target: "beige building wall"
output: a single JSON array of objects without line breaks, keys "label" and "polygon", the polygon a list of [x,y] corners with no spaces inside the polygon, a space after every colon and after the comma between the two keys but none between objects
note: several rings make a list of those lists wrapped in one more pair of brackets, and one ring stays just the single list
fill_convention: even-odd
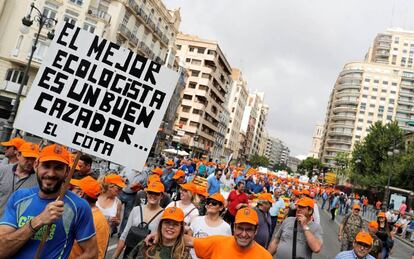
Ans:
[{"label": "beige building wall", "polygon": [[224,146],[225,128],[223,125],[226,119],[226,96],[229,90],[231,82],[231,68],[227,60],[216,41],[201,39],[194,35],[178,34],[176,42],[178,50],[177,56],[185,63],[185,67],[189,74],[185,88],[182,94],[182,101],[180,106],[177,111],[178,117],[175,126],[176,135],[174,137],[174,141],[180,143],[184,146],[192,150],[197,156],[211,154],[213,159],[221,160]]},{"label": "beige building wall", "polygon": [[232,151],[234,160],[239,158],[239,151],[241,147],[241,144],[239,140],[240,134],[241,124],[243,117],[244,109],[246,105],[248,96],[248,92],[247,81],[244,80],[243,75],[241,70],[234,68],[232,70],[232,82],[231,90],[229,96],[229,100],[227,108],[230,114],[229,122],[226,131],[225,146]]},{"label": "beige building wall", "polygon": [[324,125],[322,124],[317,124],[315,128],[314,133],[312,140],[312,144],[311,149],[308,155],[309,157],[318,158],[319,158],[319,155],[321,147],[323,135]]},{"label": "beige building wall", "polygon": [[[175,59],[175,40],[181,20],[179,10],[169,11],[161,1],[153,0],[146,1],[142,0],[115,1],[107,0],[39,0],[34,2],[37,8],[47,16],[58,20],[58,25],[66,21],[73,23],[77,26],[122,45],[163,64],[167,63],[171,67],[179,67]],[[28,34],[22,34],[19,30],[22,18],[27,15],[30,7],[30,1],[20,0],[6,1],[0,0],[0,54],[0,90],[1,106],[11,102],[17,94],[24,70],[28,60],[38,27],[35,21],[31,27]],[[23,100],[34,79],[38,69],[47,51],[49,44],[47,37],[48,29],[43,29],[39,37],[39,41],[34,55],[29,74],[29,80],[22,93]]]},{"label": "beige building wall", "polygon": [[321,151],[322,162],[331,163],[338,152],[350,152],[355,144],[363,139],[369,132],[369,126],[377,121],[384,123],[396,120],[401,128],[408,132],[414,131],[414,70],[413,66],[414,46],[414,32],[393,29],[389,29],[384,33],[378,34],[374,41],[373,47],[369,49],[364,62],[353,62],[345,65],[336,82],[329,101],[328,106]]},{"label": "beige building wall", "polygon": [[254,107],[253,110],[256,110],[252,114],[255,118],[253,133],[252,144],[250,149],[249,156],[256,154],[263,155],[265,151],[266,140],[263,136],[265,129],[265,125],[267,117],[268,110],[268,106],[264,102],[264,92],[255,92],[249,96],[250,99],[249,106]]}]

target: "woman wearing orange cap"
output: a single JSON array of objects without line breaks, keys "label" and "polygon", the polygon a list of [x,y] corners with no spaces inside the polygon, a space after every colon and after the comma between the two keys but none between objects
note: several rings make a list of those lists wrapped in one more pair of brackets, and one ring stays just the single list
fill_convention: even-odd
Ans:
[{"label": "woman wearing orange cap", "polygon": [[121,177],[121,176],[114,174],[110,174],[105,176],[99,180],[102,190],[102,194],[98,198],[96,205],[102,212],[107,219],[110,224],[111,228],[111,234],[115,232],[117,227],[120,223],[122,206],[122,202],[117,198],[123,188],[126,186]]},{"label": "woman wearing orange cap", "polygon": [[181,189],[180,190],[180,196],[181,200],[177,201],[173,201],[166,207],[177,207],[183,210],[185,215],[184,223],[185,222],[188,226],[192,223],[191,222],[195,217],[199,216],[199,212],[195,205],[193,203],[197,189],[196,185],[192,182],[188,183],[182,184],[180,184]]},{"label": "woman wearing orange cap", "polygon": [[184,212],[180,208],[176,207],[170,207],[165,210],[158,225],[157,231],[158,241],[154,244],[148,246],[143,242],[136,246],[131,253],[138,252],[137,258],[150,258],[159,259],[163,258],[180,259],[187,259],[192,258],[189,252],[189,249],[185,247],[184,238]]},{"label": "woman wearing orange cap", "polygon": [[392,249],[394,242],[394,235],[395,233],[391,231],[385,214],[384,212],[379,212],[377,216],[378,228],[376,235],[381,241],[382,243],[382,249],[381,253],[382,255],[382,259],[387,258],[388,258],[389,255]]},{"label": "woman wearing orange cap", "polygon": [[[148,228],[151,232],[155,232],[159,223],[161,216],[162,208],[160,205],[160,201],[162,197],[165,190],[164,185],[160,182],[150,182],[145,190],[147,197],[147,204],[134,207],[131,212],[129,216],[128,221],[123,232],[120,237],[116,250],[114,253],[113,258],[117,258],[122,252],[125,247],[124,258],[131,254],[131,251],[135,245],[143,240],[130,240],[135,238],[131,235],[128,234],[133,226],[137,227],[144,223],[147,224]],[[128,245],[130,243],[134,243],[134,245]]]}]

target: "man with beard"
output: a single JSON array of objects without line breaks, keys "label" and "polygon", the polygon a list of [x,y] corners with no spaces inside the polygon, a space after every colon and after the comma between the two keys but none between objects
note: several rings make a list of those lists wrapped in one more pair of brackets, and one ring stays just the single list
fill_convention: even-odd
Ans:
[{"label": "man with beard", "polygon": [[238,210],[235,218],[234,231],[234,236],[211,236],[203,238],[195,238],[191,236],[185,235],[185,240],[186,246],[193,247],[196,254],[199,258],[209,258],[213,259],[220,258],[239,258],[243,259],[262,258],[260,259],[272,258],[270,254],[264,248],[254,241],[254,238],[257,232],[257,228],[259,221],[257,212],[251,208],[243,208]]},{"label": "man with beard", "polygon": [[81,155],[79,160],[78,162],[78,166],[79,170],[77,170],[73,176],[73,179],[81,179],[87,176],[90,176],[94,178],[94,179],[98,179],[99,177],[99,175],[93,172],[92,167],[93,160],[91,156],[84,154],[85,155]]},{"label": "man with beard", "polygon": [[5,166],[0,168],[0,218],[3,214],[4,210],[6,206],[7,201],[11,194],[21,188],[27,188],[32,187],[37,185],[37,182],[34,170],[33,169],[33,165],[35,161],[39,155],[39,146],[33,143],[27,142],[20,146],[17,155],[18,162],[15,164]]},{"label": "man with beard", "polygon": [[276,258],[296,258],[311,259],[313,253],[319,253],[322,247],[323,242],[322,235],[322,230],[320,225],[312,221],[312,217],[314,205],[314,200],[307,197],[305,197],[298,200],[297,204],[296,217],[289,217],[284,220],[280,228],[270,243],[268,250],[272,255],[276,253]]},{"label": "man with beard", "polygon": [[4,215],[0,222],[0,256],[7,258],[34,258],[46,227],[51,224],[50,232],[39,258],[67,258],[72,248],[75,239],[84,252],[77,258],[97,258],[98,252],[92,213],[88,203],[70,191],[66,192],[62,200],[56,201],[60,193],[61,187],[69,173],[70,155],[66,148],[55,144],[44,147],[34,165],[39,186],[28,189],[20,189],[11,195],[8,201]]}]

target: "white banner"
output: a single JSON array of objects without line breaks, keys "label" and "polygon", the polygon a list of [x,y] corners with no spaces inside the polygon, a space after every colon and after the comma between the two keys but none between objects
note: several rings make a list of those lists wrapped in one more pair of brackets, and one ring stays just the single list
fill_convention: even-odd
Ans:
[{"label": "white banner", "polygon": [[58,30],[39,71],[16,119],[14,127],[95,156],[126,166],[139,170],[143,168],[148,155],[178,79],[177,73],[129,50],[65,22]]}]

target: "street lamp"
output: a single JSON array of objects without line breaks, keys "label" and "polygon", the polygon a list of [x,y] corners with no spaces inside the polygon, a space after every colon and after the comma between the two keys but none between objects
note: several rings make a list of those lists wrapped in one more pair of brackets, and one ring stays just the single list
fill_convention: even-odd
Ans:
[{"label": "street lamp", "polygon": [[[385,204],[387,209],[388,209],[389,205],[389,201],[390,189],[389,191],[391,176],[392,176],[391,172],[391,168],[388,173],[388,178],[386,192],[385,192],[383,204]],[[400,152],[396,147],[396,145],[394,145],[394,147],[387,152],[388,157],[391,159],[392,159],[392,164],[394,165],[395,158],[399,153]],[[394,169],[394,166],[393,167]]]},{"label": "street lamp", "polygon": [[46,16],[32,3],[30,6],[30,11],[28,15],[22,18],[22,26],[20,30],[22,34],[27,34],[31,25],[35,22],[38,24],[38,30],[35,38],[24,74],[22,79],[15,99],[13,105],[9,118],[4,128],[2,140],[6,140],[10,138],[12,134],[15,117],[19,106],[20,100],[21,95],[24,87],[27,84],[29,71],[35,50],[36,50],[40,34],[43,28],[44,27],[48,29],[47,38],[51,40],[54,36],[54,32],[53,27],[57,24],[57,20]]}]

